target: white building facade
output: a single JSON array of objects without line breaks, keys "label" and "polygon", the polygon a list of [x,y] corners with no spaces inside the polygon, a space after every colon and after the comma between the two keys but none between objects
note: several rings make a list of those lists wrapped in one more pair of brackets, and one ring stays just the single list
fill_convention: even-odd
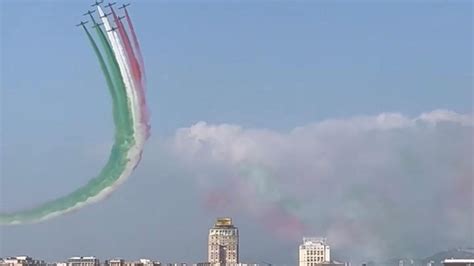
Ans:
[{"label": "white building facade", "polygon": [[91,257],[73,257],[69,258],[67,262],[67,266],[101,266],[100,263],[99,259],[98,259],[95,257],[89,256]]},{"label": "white building facade", "polygon": [[110,259],[112,260],[107,260],[104,262],[104,266],[125,266],[125,260],[123,259]]},{"label": "white building facade", "polygon": [[209,230],[208,245],[208,262],[212,264],[227,265],[234,265],[239,263],[239,235],[238,228],[232,224],[232,219],[227,217],[218,218],[216,222],[213,227]]},{"label": "white building facade", "polygon": [[307,237],[303,238],[303,243],[299,247],[299,266],[316,266],[320,264],[329,263],[330,261],[330,248],[327,242],[326,238],[314,237]]}]

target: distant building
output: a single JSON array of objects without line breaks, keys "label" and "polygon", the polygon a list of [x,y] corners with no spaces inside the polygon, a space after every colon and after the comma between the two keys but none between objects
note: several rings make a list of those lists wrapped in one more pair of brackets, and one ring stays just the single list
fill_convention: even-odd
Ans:
[{"label": "distant building", "polygon": [[72,257],[67,260],[67,266],[101,266],[100,263],[99,259],[95,258],[97,257],[90,256],[88,257]]},{"label": "distant building", "polygon": [[203,262],[199,263],[194,263],[193,266],[211,266],[213,265],[209,262]]},{"label": "distant building", "polygon": [[105,260],[104,265],[105,266],[125,266],[125,261],[122,259],[112,259],[110,260]]},{"label": "distant building", "polygon": [[398,263],[398,266],[414,266],[416,264],[415,260],[408,258],[403,258],[405,259],[400,259]]},{"label": "distant building", "polygon": [[50,262],[52,263],[47,263],[47,266],[67,266],[67,263],[65,262]]},{"label": "distant building", "polygon": [[443,265],[446,266],[474,266],[474,259],[446,259],[443,261]]},{"label": "distant building", "polygon": [[161,266],[161,262],[155,261],[148,259],[140,259],[137,261],[132,261],[126,262],[125,261],[124,266]]},{"label": "distant building", "polygon": [[14,257],[9,257],[2,259],[0,259],[0,266],[46,266],[46,263],[42,260],[36,260],[28,256],[18,256]]},{"label": "distant building", "polygon": [[[195,263],[191,265],[193,266],[219,266],[219,263],[202,262],[200,263]],[[228,263],[227,265],[236,266],[259,266],[259,264],[249,263],[240,263],[232,264]]]},{"label": "distant building", "polygon": [[208,262],[212,264],[228,265],[233,264],[239,264],[239,235],[238,228],[232,224],[232,219],[227,217],[217,219],[213,227],[209,230],[208,245]]},{"label": "distant building", "polygon": [[329,266],[331,264],[330,255],[330,248],[327,243],[326,238],[310,237],[303,238],[303,243],[299,247],[299,266],[317,266],[321,264],[327,265]]},{"label": "distant building", "polygon": [[47,266],[68,266],[68,263],[66,262],[51,262],[53,263],[48,263]]}]

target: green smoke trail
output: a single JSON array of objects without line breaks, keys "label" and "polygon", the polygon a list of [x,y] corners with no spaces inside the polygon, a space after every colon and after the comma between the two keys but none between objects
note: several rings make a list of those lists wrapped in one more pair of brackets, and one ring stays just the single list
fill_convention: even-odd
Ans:
[{"label": "green smoke trail", "polygon": [[[97,57],[99,61],[100,66],[106,80],[107,86],[112,97],[112,102],[114,103],[118,101],[116,90],[108,69],[107,66],[99,49],[93,38],[85,26],[83,24],[83,27],[92,46]],[[113,104],[112,107],[113,108],[112,112],[114,120],[114,124],[121,128],[122,120],[119,113],[115,104]],[[119,139],[117,135],[117,132],[116,135],[116,139]]]},{"label": "green smoke trail", "polygon": [[89,181],[86,185],[65,196],[38,206],[32,209],[11,213],[4,213],[0,214],[0,224],[8,224],[33,222],[41,220],[50,215],[58,214],[66,212],[72,209],[79,204],[83,204],[89,199],[99,195],[99,193],[112,186],[119,178],[125,170],[128,160],[127,156],[134,143],[133,128],[133,123],[123,80],[119,70],[119,67],[112,50],[104,34],[100,28],[96,26],[96,32],[105,52],[105,61],[96,43],[85,26],[83,25],[85,31],[97,57],[102,71],[106,79],[107,85],[112,97],[113,113],[115,128],[115,141],[112,147],[108,161],[101,171],[98,176]]},{"label": "green smoke trail", "polygon": [[[120,110],[128,109],[129,103],[128,97],[126,95],[126,91],[125,86],[122,75],[120,71],[119,66],[113,51],[104,33],[100,27],[96,23],[95,29],[102,46],[105,52],[106,58],[108,62],[109,68],[109,72],[111,76],[113,84],[112,88],[113,87],[117,97],[117,108]],[[123,133],[129,133],[125,135],[117,136],[120,137],[131,136],[132,132],[128,132],[129,131],[133,131],[132,118],[130,112],[126,112],[125,114],[120,113],[121,117],[121,123],[128,125],[123,127],[123,128],[128,131]],[[132,141],[132,138],[130,138],[126,141]]]}]

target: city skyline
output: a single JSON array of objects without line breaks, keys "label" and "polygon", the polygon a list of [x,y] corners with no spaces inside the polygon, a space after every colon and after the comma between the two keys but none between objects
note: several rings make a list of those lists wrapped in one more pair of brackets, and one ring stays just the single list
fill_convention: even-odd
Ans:
[{"label": "city skyline", "polygon": [[[66,259],[53,261],[46,261],[42,259],[23,254],[23,255],[0,257],[0,266],[102,266],[185,266],[189,265],[196,266],[270,266],[288,265],[284,264],[272,263],[268,261],[252,262],[239,262],[222,260],[219,262],[213,261],[203,262],[176,260],[172,262],[167,262],[149,257],[136,259],[132,260],[117,256],[110,258],[103,258],[87,255],[70,257]],[[389,266],[439,266],[437,265],[470,266],[474,261],[474,248],[457,249],[442,251],[425,258],[393,258],[382,261],[371,261],[362,262],[362,266],[374,266],[378,265]],[[358,264],[350,261],[341,262],[334,259],[330,254],[330,247],[326,238],[310,236],[312,237],[303,237],[299,250],[298,262],[293,263],[296,265],[303,266],[349,266]],[[222,223],[223,219],[232,219],[229,217],[218,217],[216,224]],[[209,247],[209,259],[214,260],[211,256],[212,247],[210,242]],[[217,228],[223,229],[225,227],[218,227],[214,226],[211,231]],[[228,226],[228,222],[224,222]]]},{"label": "city skyline", "polygon": [[[182,258],[182,241],[187,239],[185,261],[204,261],[207,253],[208,231],[216,217],[232,217],[240,232],[240,260],[252,262],[270,258],[277,264],[295,265],[298,255],[297,248],[304,236],[326,236],[330,242],[332,256],[342,261],[364,261],[381,258],[425,256],[444,249],[470,246],[474,244],[473,168],[472,3],[468,1],[415,3],[325,2],[204,2],[135,1],[130,12],[136,25],[145,60],[152,130],[139,167],[116,192],[104,201],[46,222],[0,228],[0,257],[24,252],[31,256],[51,260],[69,257],[76,251],[109,259],[119,253],[128,258],[149,257],[152,253],[165,262]],[[25,209],[69,193],[88,182],[101,168],[109,154],[113,132],[110,101],[99,66],[82,31],[74,26],[94,1],[30,2],[2,0],[1,50],[1,188],[0,209],[2,213]]]}]

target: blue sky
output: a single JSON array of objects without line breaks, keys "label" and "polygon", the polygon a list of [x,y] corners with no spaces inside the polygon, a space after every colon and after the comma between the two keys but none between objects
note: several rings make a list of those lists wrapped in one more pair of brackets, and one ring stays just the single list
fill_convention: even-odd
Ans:
[{"label": "blue sky", "polygon": [[[156,132],[168,133],[197,121],[234,122],[252,126],[261,126],[284,129],[329,117],[342,117],[354,114],[371,114],[386,111],[400,111],[411,114],[436,108],[447,108],[462,112],[471,110],[471,58],[465,54],[472,48],[471,31],[472,9],[464,2],[423,4],[397,3],[377,4],[340,2],[336,4],[295,2],[261,3],[182,2],[177,4],[145,2],[137,2],[131,11],[137,27],[147,61],[149,96]],[[83,17],[79,16],[87,7],[86,3],[65,4],[60,2],[19,2],[5,1],[2,34],[3,58],[3,95],[9,99],[3,112],[13,112],[9,106],[24,101],[29,108],[37,110],[40,117],[56,122],[68,120],[59,114],[54,115],[54,108],[69,106],[68,116],[71,121],[78,119],[90,121],[85,115],[102,111],[93,107],[84,115],[79,105],[82,100],[105,110],[103,83],[93,53],[89,48],[83,33],[72,26]],[[27,118],[39,123],[38,115]],[[44,105],[40,109],[38,98]]]},{"label": "blue sky", "polygon": [[[399,112],[411,118],[436,109],[446,109],[463,114],[472,112],[472,4],[467,1],[385,1],[381,3],[370,1],[307,2],[303,1],[237,1],[226,3],[219,1],[135,1],[130,9],[142,45],[147,71],[148,101],[152,116],[152,144],[173,136],[178,128],[188,127],[200,121],[216,124],[228,123],[248,127],[287,132],[296,127],[328,119],[347,118],[360,115],[375,115],[385,112]],[[113,131],[109,97],[96,59],[83,32],[75,27],[88,7],[88,1],[2,1],[1,53],[2,193],[2,210],[11,210],[29,206],[68,192],[87,181],[100,167],[107,155],[101,149],[108,146]],[[23,239],[32,234],[38,239],[30,249],[39,253],[39,237],[47,233],[47,223],[34,230],[27,226],[3,230],[7,239]],[[106,209],[113,213],[133,190],[124,188],[116,193]],[[163,180],[159,187],[173,186],[174,181],[163,176],[153,176]],[[139,171],[133,178],[147,180],[147,170]],[[4,242],[5,252],[17,252],[18,242],[10,247]],[[144,181],[130,181],[130,186],[139,191]],[[86,221],[89,214],[83,213],[74,214],[78,221]],[[197,261],[200,253],[196,251],[188,259]],[[201,223],[205,231],[213,216]],[[101,203],[90,208],[99,215]],[[66,250],[58,258],[75,255]],[[144,153],[154,157],[154,146]],[[99,228],[90,223],[91,231],[100,232]],[[14,195],[19,190],[26,194],[19,198]],[[190,199],[197,189],[189,188]],[[71,229],[56,221],[64,231]],[[281,261],[291,263],[282,254]],[[170,258],[178,258],[172,250]],[[274,251],[282,247],[275,243]],[[426,253],[434,248],[424,248]],[[241,219],[252,221],[248,216]]]}]

